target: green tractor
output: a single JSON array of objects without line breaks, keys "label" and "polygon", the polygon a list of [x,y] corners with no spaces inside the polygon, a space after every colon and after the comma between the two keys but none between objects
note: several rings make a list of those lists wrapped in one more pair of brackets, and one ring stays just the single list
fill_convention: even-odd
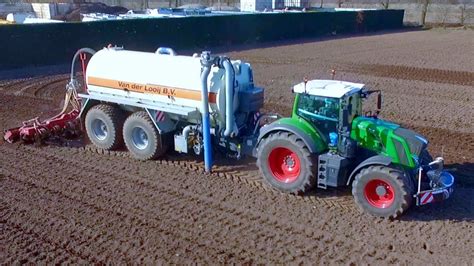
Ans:
[{"label": "green tractor", "polygon": [[[303,192],[316,186],[322,189],[352,185],[352,191],[356,204],[364,211],[375,216],[395,218],[408,209],[412,204],[421,205],[446,199],[450,196],[453,190],[454,177],[448,172],[443,170],[443,158],[439,157],[434,160],[427,151],[428,142],[423,136],[393,123],[379,119],[377,116],[381,108],[382,99],[381,92],[368,90],[361,84],[332,80],[312,80],[300,83],[293,87],[293,91],[296,95],[291,117],[281,118],[261,128],[256,151],[257,164],[266,182],[275,189],[289,193]],[[362,102],[373,94],[377,95],[377,111],[362,113]]]}]

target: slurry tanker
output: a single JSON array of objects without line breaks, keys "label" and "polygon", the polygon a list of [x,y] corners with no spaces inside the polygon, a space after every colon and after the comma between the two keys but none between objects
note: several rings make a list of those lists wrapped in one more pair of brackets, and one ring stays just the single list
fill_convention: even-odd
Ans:
[{"label": "slurry tanker", "polygon": [[[81,123],[91,143],[102,149],[113,150],[125,147],[135,159],[146,160],[158,158],[172,149],[180,153],[204,154],[205,170],[211,171],[213,150],[236,159],[246,156],[255,157],[263,179],[273,188],[286,193],[303,192],[313,188],[328,189],[335,187],[351,186],[356,204],[364,211],[375,216],[396,218],[413,204],[420,205],[447,199],[453,191],[454,177],[443,169],[443,158],[432,159],[427,149],[428,141],[421,135],[394,123],[378,118],[382,100],[380,90],[370,90],[363,84],[333,80],[306,80],[291,88],[295,96],[291,117],[260,113],[264,100],[264,90],[254,84],[252,67],[249,63],[205,52],[191,56],[177,55],[171,48],[159,48],[154,53],[134,51],[109,46],[97,52],[88,48],[80,49],[74,56],[71,72],[71,79],[67,86],[65,107],[60,114],[46,121],[32,120],[24,122],[23,126],[5,131],[4,139],[9,142],[19,140],[30,141],[77,130]],[[372,95],[376,95],[377,107],[375,111],[363,113],[362,103]],[[76,61],[81,62],[83,76],[77,75]]]}]

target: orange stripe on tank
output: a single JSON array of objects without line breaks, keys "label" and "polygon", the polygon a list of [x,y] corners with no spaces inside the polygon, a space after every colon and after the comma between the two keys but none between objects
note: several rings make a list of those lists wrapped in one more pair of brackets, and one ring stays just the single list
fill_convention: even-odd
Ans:
[{"label": "orange stripe on tank", "polygon": [[[137,83],[114,80],[95,77],[88,77],[88,85],[91,85],[123,90],[148,94],[153,94],[158,95],[167,96],[190,100],[201,101],[201,91],[178,88],[159,85],[149,84],[141,84]],[[213,92],[209,92],[209,103],[216,103],[217,94]]]}]

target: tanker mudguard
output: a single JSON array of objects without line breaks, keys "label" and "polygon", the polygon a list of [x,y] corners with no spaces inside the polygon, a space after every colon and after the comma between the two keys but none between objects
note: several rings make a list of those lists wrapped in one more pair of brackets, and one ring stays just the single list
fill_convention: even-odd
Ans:
[{"label": "tanker mudguard", "polygon": [[387,156],[381,155],[377,155],[368,158],[358,165],[352,172],[349,177],[347,181],[347,185],[350,185],[351,180],[352,180],[357,173],[363,168],[367,166],[374,165],[382,165],[387,166],[391,164],[392,162],[391,158]]},{"label": "tanker mudguard", "polygon": [[260,131],[259,138],[258,136],[257,146],[263,138],[269,135],[270,133],[278,131],[285,131],[290,132],[300,137],[308,148],[311,153],[315,153],[318,152],[316,145],[316,143],[311,137],[306,134],[300,129],[298,127],[286,124],[269,124],[271,125],[264,126]]}]

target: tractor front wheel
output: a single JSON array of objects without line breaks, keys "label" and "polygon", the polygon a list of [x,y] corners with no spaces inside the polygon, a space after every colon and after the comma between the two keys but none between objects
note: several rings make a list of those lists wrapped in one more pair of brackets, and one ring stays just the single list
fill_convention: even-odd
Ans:
[{"label": "tractor front wheel", "polygon": [[352,193],[356,203],[362,211],[366,212],[374,216],[395,218],[400,215],[410,207],[413,199],[413,182],[401,171],[393,168],[382,166],[371,166],[362,169],[355,179],[352,186]]},{"label": "tractor front wheel", "polygon": [[316,171],[316,163],[312,155],[302,140],[295,135],[287,132],[277,132],[262,140],[258,147],[257,164],[262,174],[265,181],[272,187],[280,191],[290,193],[299,192],[303,192],[313,187],[316,181],[315,173]]}]

